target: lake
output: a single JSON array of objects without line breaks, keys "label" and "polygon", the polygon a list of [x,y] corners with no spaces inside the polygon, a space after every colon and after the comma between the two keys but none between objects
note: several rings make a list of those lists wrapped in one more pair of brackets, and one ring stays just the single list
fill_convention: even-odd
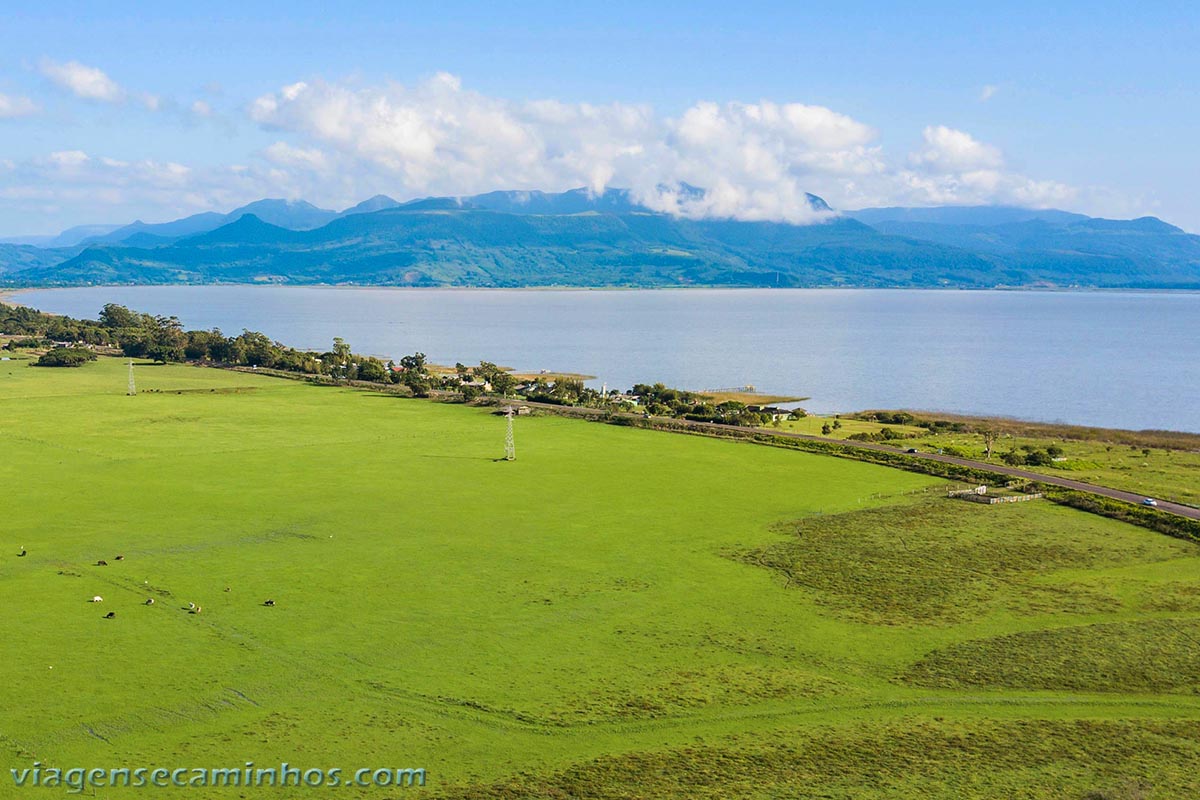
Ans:
[{"label": "lake", "polygon": [[189,329],[218,327],[228,335],[249,327],[295,347],[327,349],[334,335],[344,337],[356,351],[394,358],[419,350],[438,363],[490,361],[524,370],[544,369],[586,373],[613,389],[656,380],[689,390],[753,385],[763,392],[808,396],[802,406],[819,413],[878,408],[904,408],[994,415],[1112,427],[1200,431],[1200,294],[1159,292],[1042,292],[875,290],[666,290],[626,291],[480,290],[303,287],[189,286],[185,287],[96,287],[20,292],[20,301],[50,312],[94,318],[104,303],[113,301],[150,314],[176,314]]}]

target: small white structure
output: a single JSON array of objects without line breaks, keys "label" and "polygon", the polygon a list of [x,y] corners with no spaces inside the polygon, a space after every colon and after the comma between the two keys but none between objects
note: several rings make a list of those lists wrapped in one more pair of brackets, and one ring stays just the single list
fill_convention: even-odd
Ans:
[{"label": "small white structure", "polygon": [[94,596],[91,600],[90,602],[95,603],[99,603],[103,602],[103,598],[100,596]]}]

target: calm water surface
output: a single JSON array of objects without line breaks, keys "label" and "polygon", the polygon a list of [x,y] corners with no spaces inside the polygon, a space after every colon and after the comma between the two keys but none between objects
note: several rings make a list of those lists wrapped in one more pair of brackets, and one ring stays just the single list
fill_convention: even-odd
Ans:
[{"label": "calm water surface", "polygon": [[327,349],[334,336],[343,336],[357,351],[395,358],[420,349],[437,363],[491,361],[516,368],[584,372],[613,388],[654,381],[695,389],[755,385],[760,391],[808,396],[804,406],[819,413],[881,407],[980,413],[1115,427],[1200,431],[1200,293],[996,292],[884,290],[739,290],[539,291],[230,286],[226,287],[103,287],[23,292],[20,301],[52,312],[94,317],[105,302],[117,302],[148,313],[177,315],[188,328],[257,329],[296,347]]}]

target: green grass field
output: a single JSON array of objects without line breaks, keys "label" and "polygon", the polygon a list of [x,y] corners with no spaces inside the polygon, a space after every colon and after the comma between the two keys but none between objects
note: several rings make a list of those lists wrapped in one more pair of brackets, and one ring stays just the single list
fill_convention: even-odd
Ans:
[{"label": "green grass field", "polygon": [[[139,396],[127,398],[125,362],[106,358],[79,369],[33,369],[21,361],[0,362],[0,427],[5,511],[0,526],[0,603],[5,615],[0,678],[0,745],[6,767],[237,766],[424,767],[425,788],[336,790],[337,797],[580,798],[1179,798],[1200,794],[1200,688],[1194,644],[1200,637],[1200,550],[1182,541],[1047,503],[987,507],[944,499],[944,483],[928,476],[782,449],[547,417],[517,419],[517,462],[502,463],[504,420],[478,409],[186,366],[138,366]],[[315,797],[318,789],[97,789],[96,797]],[[56,797],[63,789],[13,789],[6,768],[0,797]]]}]

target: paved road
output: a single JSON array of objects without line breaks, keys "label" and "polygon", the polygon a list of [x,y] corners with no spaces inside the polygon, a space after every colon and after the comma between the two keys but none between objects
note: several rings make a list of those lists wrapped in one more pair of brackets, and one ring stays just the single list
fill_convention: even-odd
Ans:
[{"label": "paved road", "polygon": [[[941,454],[921,452],[908,454],[906,449],[873,442],[850,441],[806,434],[743,426],[734,426],[668,418],[654,417],[651,421],[702,430],[712,430],[716,432],[727,432],[731,430],[827,443],[903,455],[909,458],[938,461],[997,473],[1138,504],[1145,499],[1145,495],[1045,474],[1014,467]],[[1158,499],[1156,510],[1200,521],[1200,508]],[[530,402],[521,404],[581,416],[601,416],[604,412],[599,409],[577,408]],[[627,414],[632,419],[639,415]]]}]

